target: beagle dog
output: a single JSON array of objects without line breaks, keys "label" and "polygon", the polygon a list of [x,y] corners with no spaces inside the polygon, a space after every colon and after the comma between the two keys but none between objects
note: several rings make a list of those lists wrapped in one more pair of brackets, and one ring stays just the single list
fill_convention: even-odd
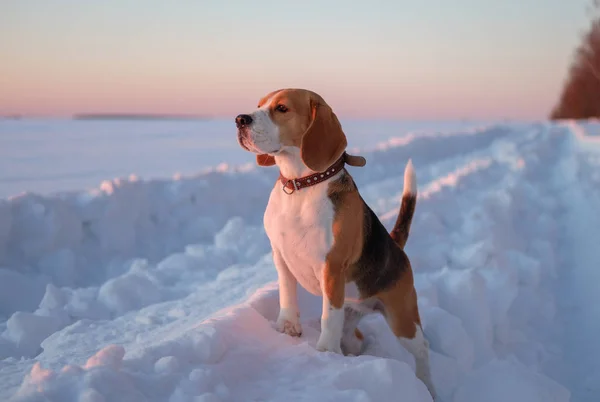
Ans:
[{"label": "beagle dog", "polygon": [[362,335],[356,327],[360,318],[373,311],[382,312],[397,339],[415,358],[417,377],[424,382],[434,399],[435,392],[430,376],[428,344],[422,330],[410,262],[403,249],[408,237],[416,202],[416,178],[410,159],[405,169],[404,186],[399,215],[392,232],[388,233],[376,215],[364,201],[345,165],[364,166],[364,158],[346,154],[347,140],[337,117],[322,97],[312,91],[300,89],[282,89],[270,93],[260,100],[254,112],[236,116],[238,142],[242,148],[255,154],[259,166],[278,165],[280,176],[271,193],[264,216],[264,226],[272,247],[273,259],[278,275],[280,310],[276,325],[277,330],[291,336],[302,335],[297,298],[297,283],[313,294],[323,297],[321,333],[316,346],[319,351],[359,355],[362,345]]}]

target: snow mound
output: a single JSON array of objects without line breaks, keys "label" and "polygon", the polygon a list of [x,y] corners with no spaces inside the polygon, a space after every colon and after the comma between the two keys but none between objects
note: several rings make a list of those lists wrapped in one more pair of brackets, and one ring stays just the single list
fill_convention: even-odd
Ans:
[{"label": "snow mound", "polygon": [[[33,312],[43,298],[47,284],[75,289],[97,286],[130,270],[133,259],[142,258],[154,265],[173,253],[180,253],[188,246],[216,242],[215,247],[238,241],[233,237],[214,238],[226,223],[261,226],[262,214],[277,173],[275,169],[222,166],[194,177],[143,181],[134,176],[104,181],[99,188],[91,191],[42,196],[28,193],[5,200],[0,200],[0,280],[0,318],[7,318],[16,311]],[[368,153],[370,169],[357,169],[354,173],[359,183],[392,176],[397,188],[397,161],[414,154],[421,163],[485,147],[510,130],[503,126],[493,126],[488,129],[436,135],[410,136],[402,142],[403,146],[388,145]],[[249,254],[265,252],[260,242],[255,250],[248,250]],[[111,288],[115,290],[119,283],[112,283]],[[242,220],[231,221],[235,216]],[[431,148],[431,143],[440,144]]]},{"label": "snow mound", "polygon": [[[365,336],[364,353],[355,357],[316,352],[315,346],[320,330],[321,299],[299,290],[303,336],[295,339],[273,329],[279,308],[276,276],[261,219],[276,171],[251,169],[244,172],[226,170],[186,181],[121,183],[130,192],[117,202],[118,185],[111,194],[93,194],[84,205],[98,203],[103,211],[122,211],[95,221],[93,228],[110,227],[89,244],[76,237],[54,238],[68,227],[47,222],[79,222],[82,211],[73,200],[81,200],[82,194],[48,198],[30,195],[7,202],[11,222],[5,244],[18,245],[20,252],[5,246],[3,258],[13,263],[1,272],[21,290],[7,293],[6,321],[0,341],[1,396],[12,401],[335,401],[432,400],[426,388],[414,375],[414,359],[396,340],[381,315],[368,316],[358,325]],[[565,319],[556,292],[566,255],[562,232],[573,204],[589,212],[600,193],[595,185],[595,155],[573,153],[576,136],[569,127],[538,123],[527,126],[498,126],[450,135],[436,133],[389,143],[367,153],[367,168],[351,170],[364,197],[390,229],[398,209],[406,160],[412,158],[420,186],[417,207],[406,249],[412,263],[425,335],[430,342],[432,375],[441,401],[567,401],[584,387],[570,380],[570,374],[589,372],[585,384],[593,390],[593,366],[600,356],[589,348],[591,356],[574,365],[562,353],[569,341],[557,323]],[[174,214],[162,214],[161,230],[146,231],[152,205],[167,208]],[[84,262],[100,255],[99,275],[91,279]],[[82,275],[82,282],[62,283],[71,276],[59,274],[63,265]],[[185,225],[201,215],[202,238],[193,238],[195,230]],[[195,185],[211,176],[213,191],[200,191]],[[37,238],[25,236],[38,225],[44,226]],[[184,195],[195,191],[197,208]],[[25,222],[28,229],[16,229],[14,222]],[[168,198],[161,190],[179,188]],[[148,251],[156,244],[163,244],[161,251]],[[112,241],[113,231],[122,240]],[[143,205],[144,213],[131,206]],[[18,275],[38,279],[29,282]],[[570,195],[556,198],[557,191]]]}]

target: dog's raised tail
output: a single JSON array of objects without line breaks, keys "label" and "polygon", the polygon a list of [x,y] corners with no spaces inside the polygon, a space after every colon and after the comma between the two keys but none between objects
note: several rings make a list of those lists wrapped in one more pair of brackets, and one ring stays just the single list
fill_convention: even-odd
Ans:
[{"label": "dog's raised tail", "polygon": [[399,247],[403,249],[407,241],[409,234],[411,224],[415,209],[417,196],[417,188],[416,175],[411,160],[409,159],[404,172],[404,186],[399,214],[395,224],[390,234],[393,240],[397,243]]}]

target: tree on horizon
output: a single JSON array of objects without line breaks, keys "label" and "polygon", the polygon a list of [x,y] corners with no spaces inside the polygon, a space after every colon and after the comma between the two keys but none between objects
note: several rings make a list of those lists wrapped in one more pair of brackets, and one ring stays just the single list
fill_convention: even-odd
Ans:
[{"label": "tree on horizon", "polygon": [[590,28],[582,38],[582,42],[576,49],[559,101],[550,114],[550,119],[577,119],[600,118],[600,0],[593,0],[590,10],[591,18]]}]

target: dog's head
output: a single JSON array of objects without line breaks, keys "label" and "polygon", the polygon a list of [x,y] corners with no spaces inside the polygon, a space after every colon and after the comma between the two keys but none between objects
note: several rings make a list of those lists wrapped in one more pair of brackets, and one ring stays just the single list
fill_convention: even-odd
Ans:
[{"label": "dog's head", "polygon": [[257,155],[257,163],[262,166],[269,166],[275,164],[274,156],[294,147],[299,149],[302,160],[307,167],[314,171],[321,171],[326,169],[341,156],[348,144],[340,123],[334,113],[321,96],[311,91],[302,89],[282,89],[270,93],[261,99],[256,110],[249,114],[241,114],[236,117],[236,123],[238,130],[238,141],[243,148]]}]

